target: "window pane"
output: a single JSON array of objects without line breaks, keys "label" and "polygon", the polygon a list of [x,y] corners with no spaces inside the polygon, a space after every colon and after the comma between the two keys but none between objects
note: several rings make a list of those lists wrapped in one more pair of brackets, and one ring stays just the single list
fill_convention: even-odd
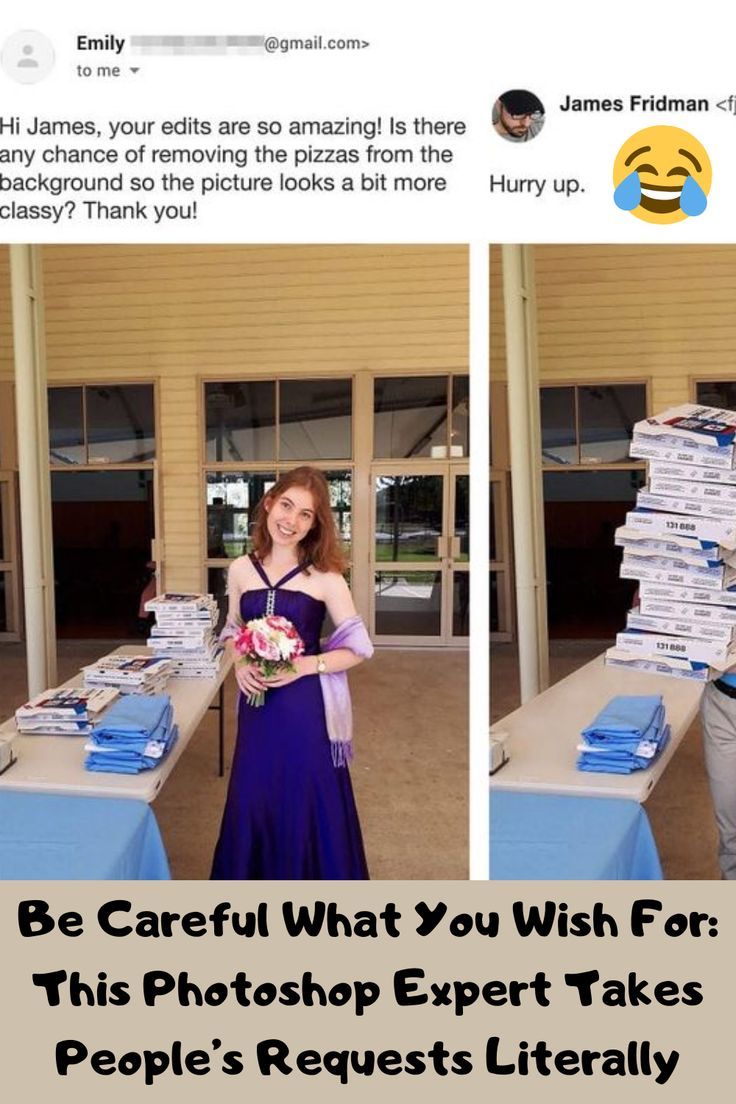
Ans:
[{"label": "window pane", "polygon": [[281,460],[350,459],[352,454],[352,380],[289,380],[280,382],[279,403],[279,456]]},{"label": "window pane", "polygon": [[629,447],[634,423],[646,417],[646,389],[644,384],[595,387],[586,386],[578,388],[581,443],[581,463],[606,464],[626,461],[629,457]]},{"label": "window pane", "polygon": [[490,576],[490,632],[495,633],[502,631],[499,604],[500,594],[499,575],[496,571],[491,571]]},{"label": "window pane", "polygon": [[82,387],[48,388],[48,408],[50,459],[52,465],[82,464],[86,462],[84,442],[82,395]]},{"label": "window pane", "polygon": [[440,573],[384,571],[375,574],[375,622],[377,635],[410,636],[439,636],[441,620],[442,586]]},{"label": "window pane", "polygon": [[644,471],[623,469],[619,471],[548,472],[544,474],[545,524],[549,629],[553,637],[573,637],[607,639],[623,626],[636,584],[619,578],[621,551],[614,544],[614,530],[624,522],[626,512],[634,506],[638,488],[644,480]]},{"label": "window pane", "polygon": [[9,484],[4,480],[0,482],[0,562],[5,560],[10,554],[10,548],[6,549],[6,531],[9,527],[10,520],[9,515]]},{"label": "window pane", "polygon": [[324,474],[328,482],[331,506],[337,529],[343,543],[343,547],[348,560],[351,556],[352,496],[352,471],[346,471],[325,471]]},{"label": "window pane", "polygon": [[207,554],[209,558],[223,558],[232,559],[251,551],[250,531],[253,511],[262,497],[276,482],[275,473],[207,472],[206,479],[207,518]]},{"label": "window pane", "polygon": [[469,432],[470,428],[469,405],[469,376],[454,376],[452,380],[452,422],[451,445],[451,457],[469,457]]},{"label": "window pane", "polygon": [[380,458],[409,458],[433,455],[433,448],[440,450],[440,458],[447,456],[447,377],[416,377],[376,379],[374,385],[374,456]]},{"label": "window pane", "polygon": [[89,462],[123,463],[153,461],[155,456],[154,402],[152,385],[127,385],[107,387],[86,387],[86,408]]},{"label": "window pane", "polygon": [[272,381],[205,383],[206,457],[208,461],[229,462],[272,460],[276,459],[275,412],[276,384]]},{"label": "window pane", "polygon": [[722,381],[697,382],[696,401],[701,404],[729,410],[736,410],[736,382]]},{"label": "window pane", "polygon": [[208,593],[212,594],[218,603],[219,613],[217,632],[221,631],[227,615],[228,605],[228,600],[226,591],[227,587],[227,568],[222,568],[212,567],[208,569],[208,578],[207,587]]},{"label": "window pane", "polygon": [[57,628],[61,637],[102,637],[109,639],[138,635],[137,622],[141,597],[150,577],[151,541],[155,534],[154,521],[153,471],[149,469],[112,470],[101,468],[93,471],[55,471],[51,473],[51,488]]},{"label": "window pane", "polygon": [[559,464],[578,464],[578,455],[575,424],[575,396],[573,387],[547,387],[540,390],[542,450],[542,463],[546,465]]},{"label": "window pane", "polygon": [[457,561],[469,561],[469,475],[455,476],[455,506],[454,535],[456,539],[456,551],[453,558]]},{"label": "window pane", "polygon": [[8,614],[9,598],[9,588],[11,576],[9,572],[0,572],[0,632],[6,632],[10,631],[9,619]]},{"label": "window pane", "polygon": [[469,636],[469,600],[470,578],[469,571],[456,571],[453,575],[453,636]]},{"label": "window pane", "polygon": [[430,560],[438,560],[437,539],[442,533],[443,480],[441,476],[380,476],[376,478],[375,560],[393,562]]},{"label": "window pane", "polygon": [[490,485],[490,498],[489,502],[490,514],[489,524],[490,530],[490,559],[492,562],[498,560],[498,553],[499,545],[497,529],[497,524],[494,495],[496,484],[496,480],[491,480]]}]

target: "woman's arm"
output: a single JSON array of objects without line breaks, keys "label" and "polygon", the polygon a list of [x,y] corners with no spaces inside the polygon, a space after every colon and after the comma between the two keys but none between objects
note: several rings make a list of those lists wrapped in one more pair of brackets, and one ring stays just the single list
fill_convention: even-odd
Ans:
[{"label": "woman's arm", "polygon": [[[228,572],[227,590],[228,594],[228,624],[233,627],[241,624],[240,607],[240,600],[242,595],[247,588],[247,580],[248,562],[246,557],[240,557],[231,562]],[[265,685],[263,678],[256,669],[240,662],[231,637],[225,640],[225,649],[233,659],[235,676],[241,691],[247,695],[260,692]]]}]

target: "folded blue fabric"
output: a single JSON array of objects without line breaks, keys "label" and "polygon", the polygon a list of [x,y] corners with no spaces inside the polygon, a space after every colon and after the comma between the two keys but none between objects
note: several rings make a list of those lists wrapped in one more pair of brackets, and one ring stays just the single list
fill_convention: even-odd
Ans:
[{"label": "folded blue fabric", "polygon": [[161,751],[160,756],[146,755],[142,753],[149,744],[148,740],[139,750],[130,748],[99,751],[89,751],[85,761],[85,769],[98,772],[136,774],[144,770],[151,769],[159,765],[168,755],[178,739],[178,726],[174,724],[167,734],[165,741],[156,741]]},{"label": "folded blue fabric", "polygon": [[642,740],[652,739],[656,740],[665,722],[665,705],[661,704],[655,712],[651,722],[647,728],[641,731],[615,731],[611,729],[601,729],[590,725],[582,734],[584,741],[591,746],[598,746],[613,747],[634,750]]},{"label": "folded blue fabric", "polygon": [[661,710],[663,716],[663,704],[661,695],[641,695],[637,696],[619,696],[612,698],[600,712],[591,724],[582,731],[582,736],[611,737],[642,736],[652,726]]},{"label": "folded blue fabric", "polygon": [[145,696],[131,695],[116,700],[92,732],[85,768],[92,771],[133,774],[155,767],[165,758],[178,738],[178,728],[173,722],[173,709],[168,695]]},{"label": "folded blue fabric", "polygon": [[172,710],[169,695],[125,695],[116,699],[101,719],[100,723],[95,729],[95,735],[106,739],[116,735],[124,738],[131,733],[142,733],[151,738],[157,729],[169,727]]},{"label": "folded blue fabric", "polygon": [[628,774],[635,770],[644,769],[657,759],[669,740],[670,728],[665,722],[665,710],[661,695],[619,696],[610,700],[591,724],[582,731],[583,747],[577,761],[578,769],[591,772]]},{"label": "folded blue fabric", "polygon": [[[636,770],[647,768],[658,759],[667,745],[671,732],[670,725],[665,725],[655,739],[641,740],[634,751],[617,748],[607,749],[603,751],[593,750],[580,752],[577,762],[577,769],[587,772],[629,774]],[[646,751],[646,754],[636,754],[639,750]]]}]

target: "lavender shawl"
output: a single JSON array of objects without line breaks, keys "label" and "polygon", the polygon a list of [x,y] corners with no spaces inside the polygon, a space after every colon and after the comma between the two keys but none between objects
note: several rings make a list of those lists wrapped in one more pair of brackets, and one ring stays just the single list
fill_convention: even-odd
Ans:
[{"label": "lavender shawl", "polygon": [[[326,723],[332,754],[334,767],[345,767],[353,759],[352,726],[352,709],[346,671],[324,673],[319,676],[324,703]],[[322,653],[343,649],[348,649],[363,659],[371,658],[374,650],[362,618],[357,615],[342,622],[321,645]]]}]

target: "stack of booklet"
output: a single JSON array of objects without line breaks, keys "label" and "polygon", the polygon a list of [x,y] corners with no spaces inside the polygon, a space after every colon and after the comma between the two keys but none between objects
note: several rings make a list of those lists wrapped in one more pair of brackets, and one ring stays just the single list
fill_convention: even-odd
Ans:
[{"label": "stack of booklet", "polygon": [[15,720],[18,731],[24,733],[72,735],[85,735],[92,731],[94,722],[102,711],[119,695],[116,688],[97,688],[73,687],[46,690],[15,711]]},{"label": "stack of booklet", "polygon": [[621,577],[638,581],[639,602],[628,614],[626,628],[616,636],[616,646],[606,652],[606,664],[707,681],[736,664],[736,412],[686,403],[635,425],[630,456],[648,459],[648,485],[638,492],[636,508],[627,514],[625,525],[616,530],[616,542],[623,550]]},{"label": "stack of booklet", "polygon": [[136,774],[158,765],[170,751],[178,737],[178,729],[173,719],[173,709],[168,695],[142,696],[128,695],[114,703],[100,723],[95,725],[90,741],[84,746],[88,753],[84,767],[91,771]]},{"label": "stack of booklet", "polygon": [[216,637],[215,630],[219,615],[218,606],[212,595],[198,594],[164,593],[145,603],[146,611],[155,613],[155,622],[147,645],[157,657],[167,658],[171,661],[172,677],[214,678],[218,672],[223,650]]},{"label": "stack of booklet", "polygon": [[100,658],[93,664],[83,667],[85,686],[112,686],[117,688],[120,693],[157,694],[164,690],[171,673],[171,661],[165,658],[150,656],[127,656],[114,653]]},{"label": "stack of booklet", "polygon": [[593,721],[581,732],[582,743],[578,745],[579,755],[577,766],[582,771],[626,774],[648,767],[657,759],[668,743],[671,729],[666,722],[664,705],[661,695],[646,696],[619,696],[610,700]]}]

